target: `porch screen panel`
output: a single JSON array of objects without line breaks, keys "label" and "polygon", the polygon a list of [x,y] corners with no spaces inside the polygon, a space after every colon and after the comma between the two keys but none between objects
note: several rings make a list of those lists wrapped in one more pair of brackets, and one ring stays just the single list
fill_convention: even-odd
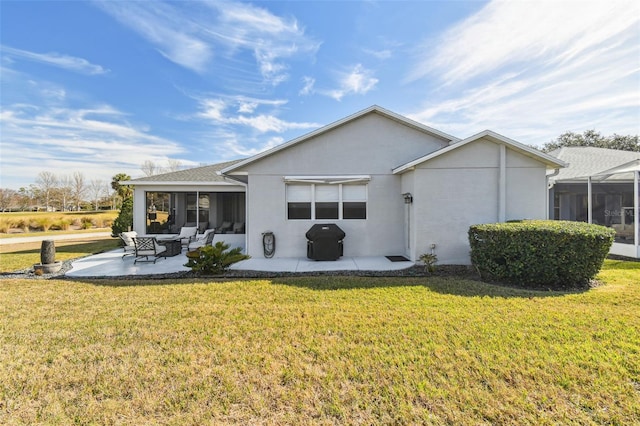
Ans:
[{"label": "porch screen panel", "polygon": [[311,219],[312,186],[308,185],[286,185],[286,193],[288,212],[288,219]]},{"label": "porch screen panel", "polygon": [[339,219],[339,185],[315,185],[315,219]]}]

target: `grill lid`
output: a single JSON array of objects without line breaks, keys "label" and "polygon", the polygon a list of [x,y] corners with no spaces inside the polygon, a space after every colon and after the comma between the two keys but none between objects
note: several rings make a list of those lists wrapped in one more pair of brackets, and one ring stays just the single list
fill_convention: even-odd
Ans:
[{"label": "grill lid", "polygon": [[307,231],[305,235],[308,240],[314,241],[320,239],[331,239],[340,240],[344,239],[346,235],[344,231],[339,227],[335,224],[315,224]]}]

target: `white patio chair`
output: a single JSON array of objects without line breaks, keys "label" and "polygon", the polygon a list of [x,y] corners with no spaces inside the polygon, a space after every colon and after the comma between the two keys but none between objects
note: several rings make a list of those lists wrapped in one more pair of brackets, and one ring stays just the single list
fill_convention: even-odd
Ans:
[{"label": "white patio chair", "polygon": [[134,238],[138,236],[136,231],[131,231],[129,232],[123,232],[119,234],[119,238],[120,237],[124,244],[123,248],[124,252],[122,259],[126,256],[131,255],[135,255],[135,247]]},{"label": "white patio chair", "polygon": [[191,251],[204,246],[211,245],[215,234],[215,229],[207,229],[204,233],[197,236],[195,240],[188,244],[188,250]]},{"label": "white patio chair", "polygon": [[194,227],[182,227],[179,235],[174,239],[180,240],[183,248],[188,246],[196,237],[198,229],[195,225]]}]

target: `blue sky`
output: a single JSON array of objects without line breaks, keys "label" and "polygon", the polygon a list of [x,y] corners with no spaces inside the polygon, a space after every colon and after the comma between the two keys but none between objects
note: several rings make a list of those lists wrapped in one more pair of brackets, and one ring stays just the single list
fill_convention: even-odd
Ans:
[{"label": "blue sky", "polygon": [[16,189],[33,183],[41,170],[63,175],[81,172],[88,179],[110,180],[117,172],[142,177],[141,164],[149,159],[161,167],[176,159],[184,166],[196,166],[249,156],[376,104],[463,139],[487,128],[526,144],[541,145],[566,131],[598,130],[605,134],[640,134],[640,2],[612,1],[470,1],[281,1],[277,2],[157,1],[0,1],[0,6],[1,137],[0,152],[0,187]]}]

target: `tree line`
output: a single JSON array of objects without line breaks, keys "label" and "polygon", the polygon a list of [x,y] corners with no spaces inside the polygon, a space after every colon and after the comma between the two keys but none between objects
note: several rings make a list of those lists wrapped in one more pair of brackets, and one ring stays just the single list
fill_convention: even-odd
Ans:
[{"label": "tree line", "polygon": [[50,211],[78,211],[83,210],[118,209],[121,202],[121,198],[117,191],[113,190],[113,186],[101,179],[95,179],[87,180],[81,172],[75,172],[70,175],[57,175],[49,171],[42,171],[37,176],[34,183],[26,187],[22,187],[17,190],[4,188],[0,189],[0,211],[35,211],[39,210]]},{"label": "tree line", "polygon": [[[16,190],[5,188],[0,188],[0,211],[34,211],[38,210],[53,211],[71,211],[109,209],[117,210],[121,207],[123,200],[132,196],[132,188],[120,185],[120,181],[131,180],[130,176],[124,173],[119,173],[113,176],[111,182],[98,179],[87,180],[81,172],[75,172],[70,175],[57,175],[49,171],[42,171],[37,176],[34,183]],[[169,159],[165,167],[148,159],[139,167],[146,177],[157,174],[176,171],[182,168],[181,161]]]},{"label": "tree line", "polygon": [[638,135],[621,135],[615,134],[608,136],[603,136],[600,132],[593,130],[587,130],[581,134],[572,132],[565,132],[555,139],[544,145],[540,149],[544,152],[549,152],[564,147],[590,147],[614,149],[618,150],[640,152],[640,145]]}]

